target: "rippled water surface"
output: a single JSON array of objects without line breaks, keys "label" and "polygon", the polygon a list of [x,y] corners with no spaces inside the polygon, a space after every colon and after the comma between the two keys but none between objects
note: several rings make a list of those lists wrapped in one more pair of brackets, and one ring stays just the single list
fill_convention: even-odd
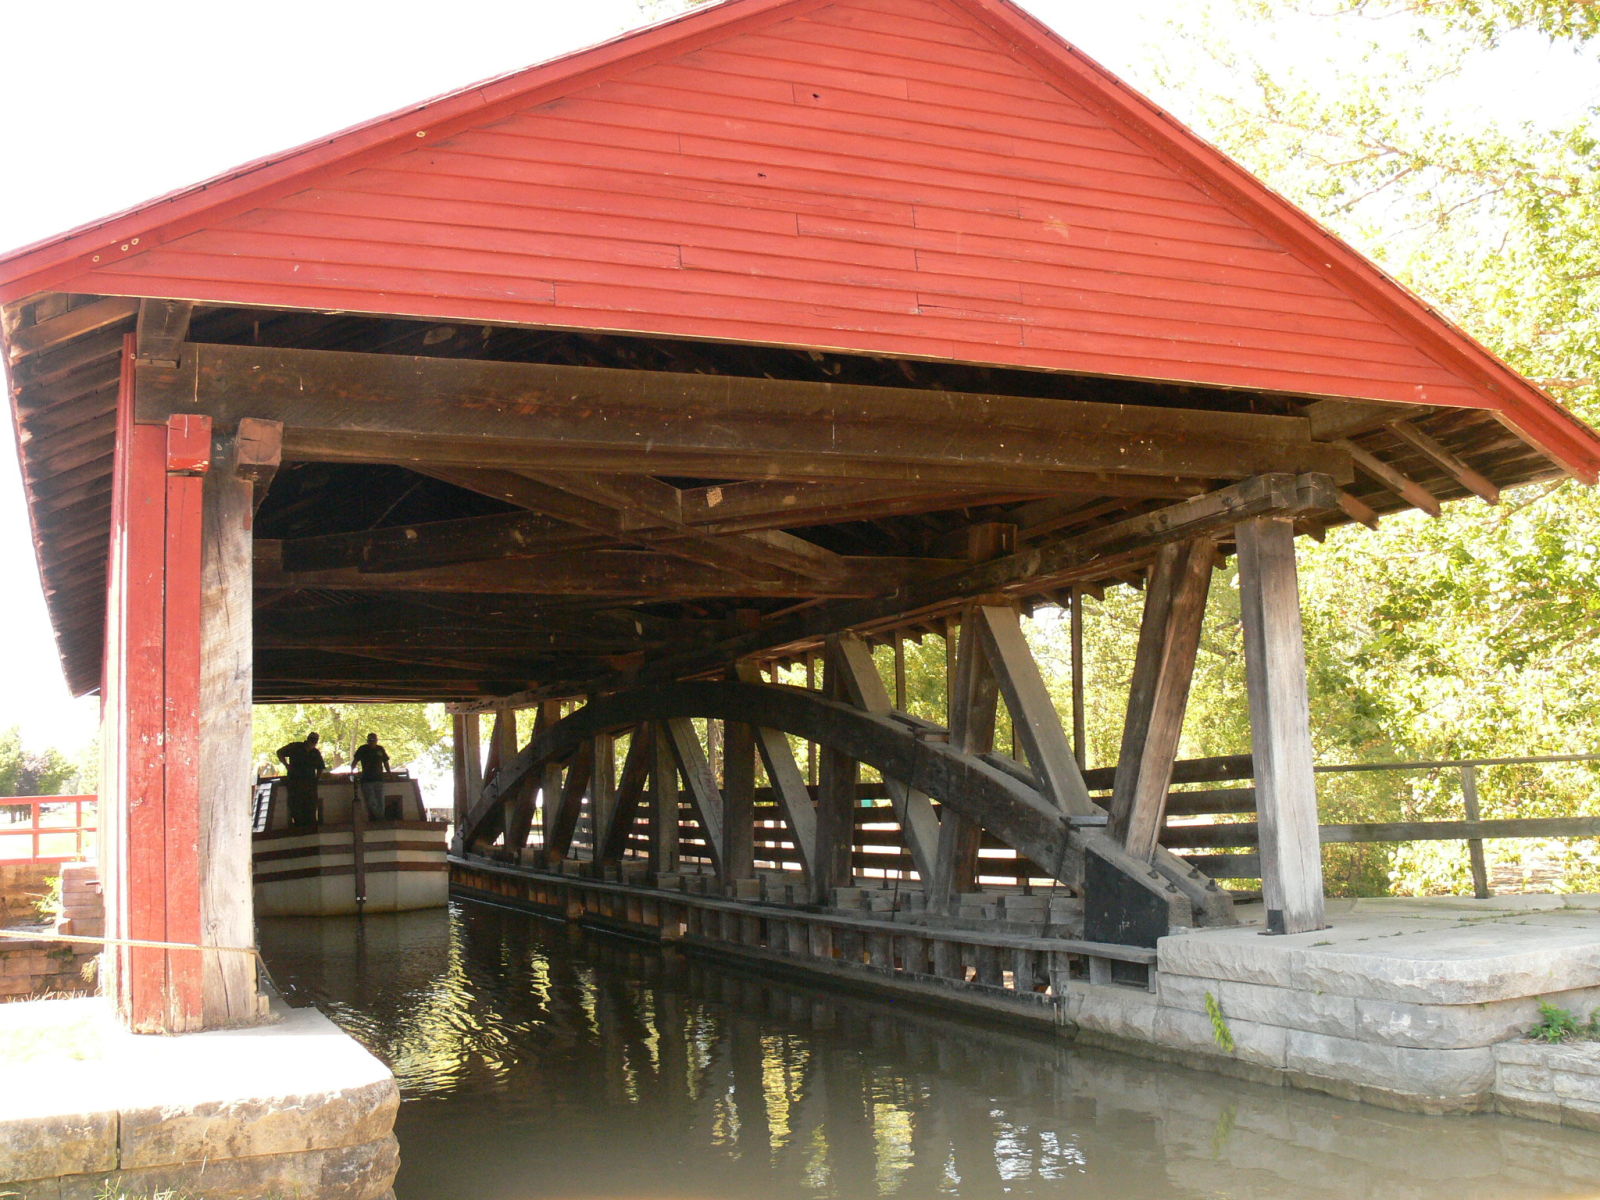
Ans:
[{"label": "rippled water surface", "polygon": [[1049,1197],[1076,1200],[1356,1197],[1434,1200],[1600,1197],[1600,1135],[1495,1117],[1426,1118],[1211,1077],[903,1006],[770,981],[492,908],[466,904],[445,911],[354,919],[266,920],[261,935],[274,978],[289,994],[314,1001],[392,1066],[401,1083],[399,1200],[532,1200],[539,1197],[696,1200]]}]

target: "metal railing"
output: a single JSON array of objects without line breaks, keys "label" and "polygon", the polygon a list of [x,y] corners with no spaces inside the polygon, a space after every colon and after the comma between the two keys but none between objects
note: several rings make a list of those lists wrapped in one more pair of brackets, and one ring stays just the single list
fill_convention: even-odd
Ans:
[{"label": "metal railing", "polygon": [[0,863],[61,863],[83,859],[93,851],[97,829],[97,797],[93,795],[36,797],[0,797]]}]

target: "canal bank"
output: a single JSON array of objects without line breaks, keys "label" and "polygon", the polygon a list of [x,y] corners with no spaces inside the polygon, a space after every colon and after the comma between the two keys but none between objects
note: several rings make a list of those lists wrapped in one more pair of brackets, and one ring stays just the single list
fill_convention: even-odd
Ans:
[{"label": "canal bank", "polygon": [[1060,1032],[1093,1044],[1231,1076],[1424,1113],[1503,1112],[1600,1130],[1600,1055],[1594,1042],[1546,1049],[1528,1046],[1523,1035],[1539,1020],[1541,1000],[1585,1017],[1600,1006],[1600,896],[1329,900],[1330,927],[1298,935],[1264,936],[1259,906],[1241,905],[1237,927],[1174,932],[1149,949],[1075,939],[1070,903],[1020,893],[988,896],[971,913],[930,914],[918,889],[898,885],[837,890],[830,907],[790,908],[791,886],[779,872],[751,882],[738,899],[720,895],[708,876],[680,875],[625,881],[615,871],[592,876],[576,862],[560,873],[457,859],[451,868],[457,894],[636,937],[670,942],[719,959]]},{"label": "canal bank", "polygon": [[275,977],[296,1001],[313,1000],[393,1068],[401,1086],[399,1200],[710,1197],[722,1200],[991,1198],[1189,1200],[1257,1196],[1288,1200],[1404,1195],[1411,1200],[1550,1200],[1600,1191],[1600,1136],[1484,1113],[1440,1119],[1186,1070],[1085,1046],[1009,1023],[967,1019],[916,1004],[786,980],[485,905],[458,904],[453,925],[425,913],[379,919],[263,922],[262,945]]}]

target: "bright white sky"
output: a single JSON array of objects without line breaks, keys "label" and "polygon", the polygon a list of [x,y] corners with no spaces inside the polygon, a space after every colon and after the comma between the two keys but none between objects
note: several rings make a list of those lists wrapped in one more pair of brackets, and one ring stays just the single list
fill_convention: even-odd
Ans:
[{"label": "bright white sky", "polygon": [[[0,250],[34,241],[188,183],[423,99],[612,36],[642,22],[638,0],[451,0],[277,0],[269,7],[204,0],[174,0],[136,11],[108,0],[2,6],[0,12],[0,111],[6,113],[4,187],[0,195]],[[98,716],[97,700],[74,701],[66,694],[39,591],[8,421],[0,445],[0,560],[9,570],[0,598],[0,626],[8,635],[6,671],[0,677],[0,728],[20,724],[28,744],[76,751],[91,739]],[[1090,4],[1080,0],[1022,0],[1046,23],[1137,86],[1151,88],[1150,53],[1169,19],[1200,7],[1189,0],[1129,0]],[[1529,42],[1516,44],[1490,81],[1468,81],[1459,97],[1492,97],[1498,114],[1521,120],[1552,102],[1600,99],[1595,70]],[[1315,23],[1275,50],[1273,58],[1325,72],[1326,26]],[[1519,77],[1538,86],[1505,87]]]}]

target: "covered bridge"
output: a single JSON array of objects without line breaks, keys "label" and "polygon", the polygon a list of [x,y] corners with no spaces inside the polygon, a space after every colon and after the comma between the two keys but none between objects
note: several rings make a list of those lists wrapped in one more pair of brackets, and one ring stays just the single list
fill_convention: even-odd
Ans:
[{"label": "covered bridge", "polygon": [[[525,861],[537,814],[540,864],[568,855],[580,810],[590,812],[594,857],[641,855],[671,870],[682,801],[727,888],[754,873],[757,760],[813,902],[852,880],[851,815],[860,763],[882,773],[908,853],[935,910],[972,887],[985,834],[1086,897],[1086,934],[1107,940],[1229,918],[1226,895],[1157,846],[1207,585],[1220,551],[1241,560],[1266,908],[1275,931],[1316,929],[1324,920],[1294,558],[1295,533],[1566,473],[1593,483],[1600,463],[1597,435],[1379,270],[1007,0],[728,0],[613,42],[442,96],[0,258],[5,350],[39,566],[70,685],[104,697],[106,865],[113,935],[190,944],[249,944],[249,705],[297,698],[454,701],[459,713],[458,851],[465,860]],[[1017,627],[1018,608],[1142,576],[1148,607],[1109,811],[1093,800]],[[256,988],[248,959],[135,949],[113,963],[110,983],[135,1027],[177,1029],[249,1019]],[[862,640],[958,626],[948,730],[897,715]],[[810,689],[765,682],[761,667],[821,652],[827,666]],[[484,785],[476,755],[477,712],[495,710],[498,773]],[[712,778],[689,721],[724,722],[723,774]],[[991,754],[998,696],[1015,719],[1022,762]],[[820,746],[821,782],[808,785],[783,733]],[[540,705],[534,740],[517,748],[510,710]],[[630,741],[620,780],[603,784],[617,737]]]}]

